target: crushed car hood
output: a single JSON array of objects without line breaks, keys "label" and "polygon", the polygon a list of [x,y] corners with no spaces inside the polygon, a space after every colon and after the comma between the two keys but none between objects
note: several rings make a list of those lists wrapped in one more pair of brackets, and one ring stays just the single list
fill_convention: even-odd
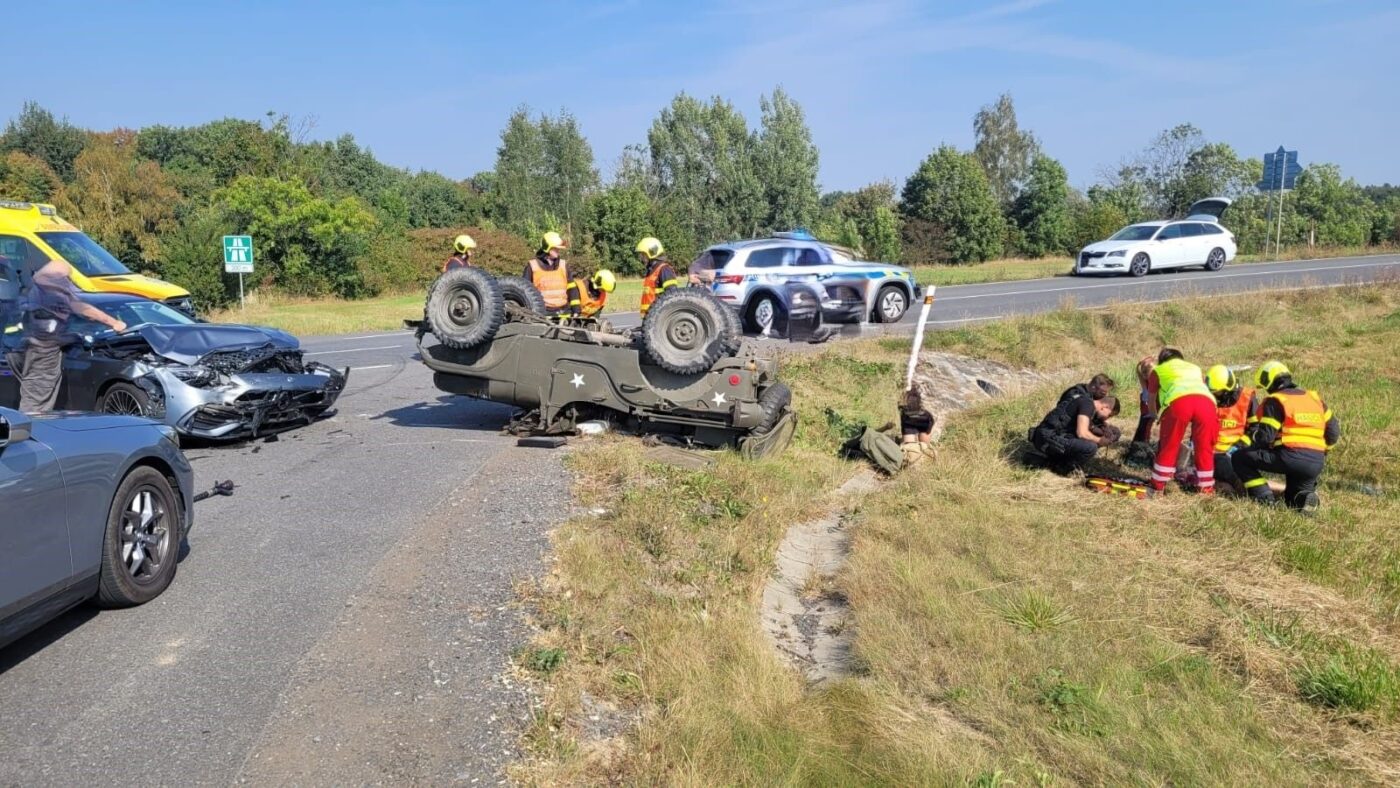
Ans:
[{"label": "crushed car hood", "polygon": [[139,328],[137,332],[150,346],[153,352],[177,363],[192,365],[211,352],[267,347],[291,350],[299,349],[299,340],[285,332],[271,328],[224,324],[196,324],[192,325],[150,325]]}]

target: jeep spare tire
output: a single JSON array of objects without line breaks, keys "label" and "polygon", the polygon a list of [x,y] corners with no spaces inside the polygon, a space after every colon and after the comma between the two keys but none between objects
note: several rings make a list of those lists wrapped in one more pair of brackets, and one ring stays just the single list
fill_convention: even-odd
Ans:
[{"label": "jeep spare tire", "polygon": [[708,370],[722,357],[736,353],[743,338],[735,330],[735,321],[727,313],[728,307],[707,290],[689,287],[678,287],[667,291],[653,303],[642,325],[643,346],[648,357],[663,369],[678,374],[694,374]]},{"label": "jeep spare tire", "polygon": [[477,268],[456,268],[441,275],[430,288],[425,309],[425,315],[433,334],[441,344],[456,349],[468,349],[489,341],[495,336],[505,318],[505,309],[501,286],[493,276]]},{"label": "jeep spare tire", "polygon": [[542,294],[532,283],[521,277],[500,277],[498,280],[505,303],[534,314],[544,316],[548,315],[548,310]]}]

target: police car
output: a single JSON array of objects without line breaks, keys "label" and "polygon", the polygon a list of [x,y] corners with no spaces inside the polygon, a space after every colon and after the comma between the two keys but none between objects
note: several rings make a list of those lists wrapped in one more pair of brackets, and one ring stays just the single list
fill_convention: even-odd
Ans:
[{"label": "police car", "polygon": [[763,238],[725,243],[709,247],[693,261],[688,269],[722,301],[738,311],[747,331],[758,333],[783,333],[791,307],[788,302],[793,285],[805,284],[820,295],[824,322],[898,322],[921,292],[910,269],[889,264],[858,261],[847,251],[821,242],[804,229]]}]

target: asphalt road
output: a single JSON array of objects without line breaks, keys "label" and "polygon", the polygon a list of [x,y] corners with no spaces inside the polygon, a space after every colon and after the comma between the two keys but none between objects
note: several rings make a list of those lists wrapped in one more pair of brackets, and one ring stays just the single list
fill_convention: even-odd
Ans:
[{"label": "asphalt road", "polygon": [[[491,782],[514,755],[515,732],[529,716],[529,701],[508,675],[508,659],[525,637],[512,602],[514,581],[540,572],[549,526],[568,513],[567,478],[556,452],[518,448],[498,432],[510,410],[436,392],[407,331],[304,339],[311,358],[353,370],[334,417],[270,441],[189,450],[201,488],[227,478],[239,485],[233,496],[202,502],[177,579],[167,594],[143,608],[109,612],[75,611],[0,652],[0,785]],[[1239,266],[1134,279],[1055,279],[939,288],[931,325],[942,328],[1062,307],[1345,284],[1400,276],[1400,256]],[[636,315],[617,315],[617,325],[636,324]],[[914,311],[893,330],[909,330]]]}]

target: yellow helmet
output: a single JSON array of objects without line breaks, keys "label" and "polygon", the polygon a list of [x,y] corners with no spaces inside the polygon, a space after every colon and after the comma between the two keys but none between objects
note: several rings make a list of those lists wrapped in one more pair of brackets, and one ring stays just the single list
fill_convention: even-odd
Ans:
[{"label": "yellow helmet", "polygon": [[554,249],[565,249],[569,247],[559,232],[552,231],[544,233],[542,240],[543,250],[548,251]]},{"label": "yellow helmet", "polygon": [[1233,371],[1225,365],[1219,364],[1209,368],[1205,375],[1205,382],[1212,393],[1224,393],[1236,390],[1240,385]]},{"label": "yellow helmet", "polygon": [[664,255],[665,251],[660,240],[654,237],[645,237],[636,245],[635,250],[638,254],[644,256],[647,261],[655,260],[657,258]]},{"label": "yellow helmet", "polygon": [[610,293],[614,291],[616,286],[616,278],[613,272],[607,269],[600,269],[592,275],[591,282],[595,288],[603,292]]},{"label": "yellow helmet", "polygon": [[464,253],[476,249],[477,244],[471,236],[466,234],[460,234],[454,240],[454,248],[457,253]]},{"label": "yellow helmet", "polygon": [[1275,382],[1279,377],[1291,374],[1289,369],[1281,362],[1271,360],[1262,365],[1257,375],[1257,382],[1259,386],[1267,391],[1270,390]]}]

